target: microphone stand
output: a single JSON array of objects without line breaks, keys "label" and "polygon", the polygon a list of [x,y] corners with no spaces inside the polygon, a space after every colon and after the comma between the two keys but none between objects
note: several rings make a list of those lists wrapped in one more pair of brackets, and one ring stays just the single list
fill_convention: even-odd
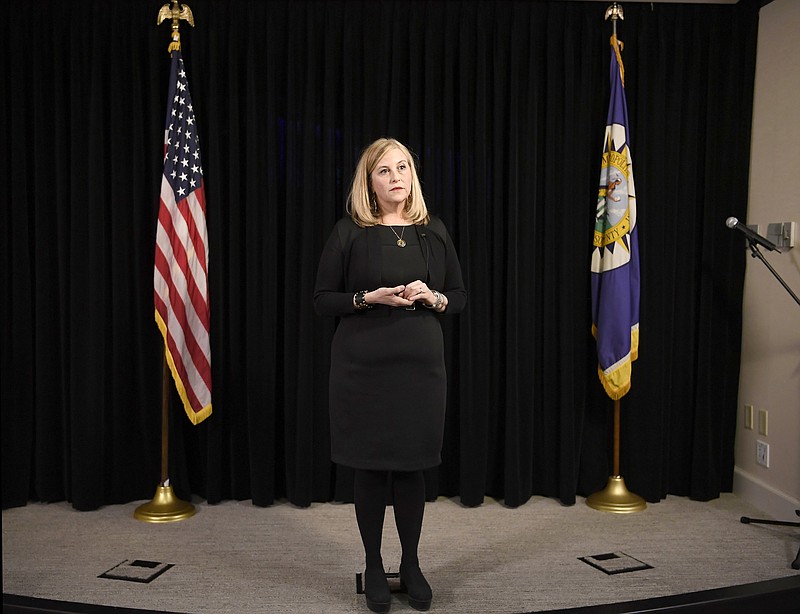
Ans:
[{"label": "microphone stand", "polygon": [[[748,237],[749,246],[752,253],[752,257],[760,259],[793,298],[798,305],[800,305],[800,300],[796,294],[791,289],[764,257],[760,251],[755,240]],[[800,522],[784,521],[779,521],[763,519],[756,519],[745,516],[741,516],[741,522],[747,524],[760,524],[786,526],[800,527]],[[800,569],[800,547],[796,556],[790,566],[794,569]],[[795,512],[800,517],[800,509],[796,509]]]},{"label": "microphone stand", "polygon": [[[800,527],[800,522],[784,521],[778,521],[766,519],[758,519],[742,516],[740,521],[745,524],[760,524],[784,526],[796,527]],[[791,565],[792,569],[800,570],[800,547],[795,558]],[[795,512],[800,517],[800,509],[796,509]]]}]

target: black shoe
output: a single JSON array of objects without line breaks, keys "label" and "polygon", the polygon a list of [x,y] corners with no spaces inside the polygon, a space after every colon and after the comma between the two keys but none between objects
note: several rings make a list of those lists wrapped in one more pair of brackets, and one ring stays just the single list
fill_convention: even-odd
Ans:
[{"label": "black shoe", "polygon": [[391,595],[386,576],[382,568],[366,569],[364,576],[365,581],[364,586],[364,591],[367,605],[370,610],[379,614],[389,612],[391,604]]},{"label": "black shoe", "polygon": [[422,573],[419,566],[405,566],[401,564],[400,569],[400,582],[401,590],[408,594],[409,605],[418,610],[423,611],[427,611],[430,607],[432,599],[432,589]]}]

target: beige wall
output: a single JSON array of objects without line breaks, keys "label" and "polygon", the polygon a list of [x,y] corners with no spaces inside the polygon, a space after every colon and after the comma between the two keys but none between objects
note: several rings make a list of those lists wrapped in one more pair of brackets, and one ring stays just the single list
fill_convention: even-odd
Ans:
[{"label": "beige wall", "polygon": [[[743,332],[735,458],[734,492],[772,516],[784,520],[798,520],[793,511],[800,506],[800,308],[763,263],[749,256],[748,251],[743,304]],[[800,3],[796,0],[774,0],[760,10],[753,119],[749,199],[747,224],[760,224],[761,235],[766,235],[767,223],[794,221],[798,226],[794,248],[783,254],[761,250],[765,257],[796,295],[800,296],[800,67]],[[756,463],[756,440],[769,444],[769,469]],[[756,416],[753,430],[744,429],[744,405],[754,405]],[[768,411],[768,435],[758,434],[758,408]]]}]

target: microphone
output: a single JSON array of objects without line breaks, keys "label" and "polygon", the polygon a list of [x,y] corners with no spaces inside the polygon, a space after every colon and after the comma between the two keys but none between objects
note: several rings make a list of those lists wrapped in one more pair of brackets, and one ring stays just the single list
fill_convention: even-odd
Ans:
[{"label": "microphone", "polygon": [[729,217],[726,221],[726,226],[731,229],[737,230],[741,232],[747,237],[749,241],[756,243],[771,251],[779,251],[776,245],[752,230],[742,223],[735,217]]}]

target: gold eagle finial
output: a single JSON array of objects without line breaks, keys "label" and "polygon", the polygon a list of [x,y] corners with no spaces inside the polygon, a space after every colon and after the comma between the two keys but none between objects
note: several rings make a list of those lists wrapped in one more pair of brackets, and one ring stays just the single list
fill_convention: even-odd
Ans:
[{"label": "gold eagle finial", "polygon": [[618,19],[624,20],[624,15],[623,8],[617,2],[613,2],[606,10],[604,20],[608,20],[610,18],[615,21]]},{"label": "gold eagle finial", "polygon": [[172,19],[172,41],[167,49],[169,53],[176,50],[180,52],[181,46],[180,42],[179,23],[180,19],[186,20],[190,26],[194,27],[194,19],[190,8],[186,4],[180,5],[177,0],[173,0],[172,5],[166,4],[161,7],[158,14],[157,25],[160,25],[165,19]]}]

